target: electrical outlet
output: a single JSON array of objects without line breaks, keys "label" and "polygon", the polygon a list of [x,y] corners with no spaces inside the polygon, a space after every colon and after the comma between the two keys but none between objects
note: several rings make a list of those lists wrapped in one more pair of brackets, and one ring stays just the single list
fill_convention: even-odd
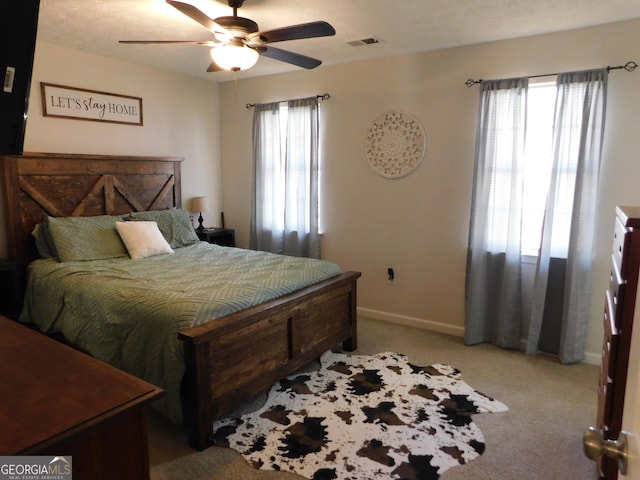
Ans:
[{"label": "electrical outlet", "polygon": [[393,268],[392,267],[388,267],[387,270],[387,284],[391,285],[395,285],[396,281],[396,274]]},{"label": "electrical outlet", "polygon": [[5,76],[3,84],[3,93],[12,93],[14,84],[15,72],[15,67],[7,66],[6,69]]}]

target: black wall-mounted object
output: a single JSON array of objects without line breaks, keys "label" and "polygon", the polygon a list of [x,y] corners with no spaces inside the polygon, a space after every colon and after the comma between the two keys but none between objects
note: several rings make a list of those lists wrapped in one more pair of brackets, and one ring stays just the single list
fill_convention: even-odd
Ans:
[{"label": "black wall-mounted object", "polygon": [[0,90],[0,154],[21,154],[23,150],[33,63],[35,49],[39,8],[39,0],[0,0],[0,79],[2,83]]}]

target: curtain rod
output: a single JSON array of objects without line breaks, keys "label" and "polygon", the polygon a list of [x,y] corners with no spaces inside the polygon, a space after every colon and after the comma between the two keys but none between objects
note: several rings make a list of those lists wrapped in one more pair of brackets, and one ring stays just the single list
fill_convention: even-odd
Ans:
[{"label": "curtain rod", "polygon": [[[322,94],[319,94],[315,96],[321,101],[327,100],[331,98],[330,94],[326,93]],[[256,104],[254,103],[247,103],[245,108],[249,109],[254,108]],[[281,100],[277,102],[269,102],[272,103],[281,103],[289,101],[287,100]]]},{"label": "curtain rod", "polygon": [[[623,69],[628,72],[632,72],[639,66],[635,61],[630,61],[625,64],[612,67],[613,66],[606,66],[608,72],[615,70]],[[477,80],[470,78],[464,83],[469,88],[477,84],[482,83],[483,79]],[[555,73],[541,74],[528,76],[527,78],[537,78],[557,75],[561,72],[557,72]]]}]

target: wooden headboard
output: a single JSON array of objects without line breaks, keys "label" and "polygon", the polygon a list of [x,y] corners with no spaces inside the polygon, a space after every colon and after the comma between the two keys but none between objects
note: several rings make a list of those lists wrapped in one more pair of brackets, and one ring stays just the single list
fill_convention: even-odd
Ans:
[{"label": "wooden headboard", "polygon": [[181,206],[180,165],[183,159],[178,157],[149,157],[66,154],[26,153],[19,156],[0,156],[3,166],[8,249],[11,257],[24,267],[33,258],[31,232],[46,214],[53,217],[70,216],[118,215],[134,211],[158,210]]}]

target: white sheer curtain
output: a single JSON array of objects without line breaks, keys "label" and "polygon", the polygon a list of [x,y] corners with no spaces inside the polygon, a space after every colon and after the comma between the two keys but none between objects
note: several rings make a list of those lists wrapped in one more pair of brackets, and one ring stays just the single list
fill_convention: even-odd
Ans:
[{"label": "white sheer curtain", "polygon": [[318,147],[319,113],[317,97],[296,100],[255,105],[253,121],[254,179],[250,236],[250,248],[276,253],[316,258],[320,258],[320,244],[318,228],[318,164],[319,160]]},{"label": "white sheer curtain", "polygon": [[518,348],[520,343],[522,314],[521,265],[522,203],[523,186],[525,125],[528,78],[503,80],[483,81],[481,85],[472,204],[467,265],[466,298],[465,343],[472,344],[489,341],[507,348]]},{"label": "white sheer curtain", "polygon": [[536,274],[530,326],[527,344],[527,353],[537,353],[542,329],[550,261],[554,258],[566,258],[566,270],[564,282],[564,296],[559,351],[560,362],[573,363],[584,359],[586,328],[590,317],[591,265],[595,226],[596,200],[606,108],[607,69],[558,74],[553,145],[553,167],[546,209],[542,241]]}]

